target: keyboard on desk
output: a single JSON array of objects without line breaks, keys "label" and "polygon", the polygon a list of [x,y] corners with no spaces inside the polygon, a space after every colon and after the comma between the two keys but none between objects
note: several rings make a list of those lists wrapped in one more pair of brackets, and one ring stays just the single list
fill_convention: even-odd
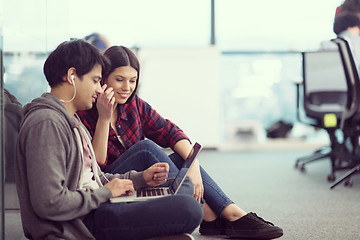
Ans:
[{"label": "keyboard on desk", "polygon": [[170,189],[168,188],[149,188],[151,189],[146,189],[138,190],[137,193],[137,197],[141,197],[156,196],[162,196],[171,194]]}]

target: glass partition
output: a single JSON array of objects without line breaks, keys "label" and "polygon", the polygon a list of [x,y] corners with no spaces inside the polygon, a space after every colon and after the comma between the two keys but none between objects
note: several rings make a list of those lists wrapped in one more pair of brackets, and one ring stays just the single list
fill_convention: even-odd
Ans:
[{"label": "glass partition", "polygon": [[224,50],[228,50],[257,51],[261,50],[266,51],[301,51],[305,49],[317,49],[321,41],[328,40],[335,37],[332,28],[336,7],[341,4],[344,0],[321,0],[315,1],[311,0],[295,1],[284,0],[260,1],[251,1],[228,0],[224,1],[216,1],[216,12],[217,46]]},{"label": "glass partition", "polygon": [[4,205],[4,194],[5,196],[4,187],[4,172],[5,174],[4,167],[4,161],[3,161],[5,153],[4,148],[4,119],[3,115],[4,117],[3,90],[3,55],[2,48],[3,44],[2,31],[2,24],[0,20],[0,76],[1,84],[0,82],[1,87],[0,112],[1,119],[0,117],[0,126],[1,130],[0,145],[1,160],[0,165],[0,177],[1,181],[0,186],[0,234],[0,239],[4,239],[5,237],[5,230],[4,224],[5,220],[4,215],[5,217],[4,210],[5,212]]},{"label": "glass partition", "polygon": [[128,47],[132,47],[136,46],[142,48],[157,47],[208,47],[210,40],[210,11],[211,7],[210,0],[183,0],[179,1],[155,0],[108,0],[104,2],[81,0],[71,1],[71,6],[69,9],[69,30],[71,37],[82,38],[93,32],[98,32],[106,36],[111,45],[123,45]]},{"label": "glass partition", "polygon": [[222,131],[225,142],[237,143],[241,143],[252,140],[256,143],[264,143],[266,137],[265,130],[278,121],[294,124],[296,121],[296,93],[295,82],[301,78],[301,66],[302,62],[301,53],[297,52],[259,52],[224,51],[221,56],[220,67],[220,96],[222,109],[223,125],[224,127]]},{"label": "glass partition", "polygon": [[[319,42],[333,37],[332,24],[335,9],[343,0],[301,1],[295,3],[287,0],[265,1],[247,1],[229,0],[225,1],[203,0],[170,1],[166,0],[111,0],[104,2],[81,0],[74,1],[46,0],[24,0],[10,1],[0,0],[0,31],[1,71],[1,125],[0,206],[1,214],[0,223],[1,239],[6,235],[7,230],[13,230],[10,239],[23,239],[14,176],[14,157],[6,159],[5,152],[16,146],[5,140],[4,124],[13,122],[6,122],[4,115],[4,96],[3,88],[7,89],[23,106],[49,89],[42,71],[43,64],[47,56],[59,43],[72,38],[83,38],[91,33],[98,32],[106,36],[111,45],[122,45],[139,48],[142,52],[155,50],[168,51],[200,50],[208,48],[211,36],[217,39],[213,49],[219,52],[213,86],[214,94],[220,95],[215,107],[220,105],[216,113],[221,119],[221,140],[227,140],[239,132],[238,124],[245,125],[248,121],[259,126],[263,130],[277,120],[294,121],[295,101],[293,81],[300,77],[300,56],[298,51],[317,48]],[[175,70],[165,76],[165,82],[180,89],[187,86],[180,80],[176,81],[176,76],[187,78],[188,83],[196,75],[206,83],[193,89],[198,93],[207,88],[206,70],[200,71],[192,64],[193,71],[180,76]],[[211,2],[215,3],[216,37],[211,35]],[[160,88],[148,94],[163,96],[163,82]],[[163,65],[159,65],[158,69],[161,75]],[[174,106],[167,104],[164,108],[169,109]],[[155,72],[154,79],[159,75]],[[189,63],[186,58],[183,63]]]},{"label": "glass partition", "polygon": [[69,30],[68,1],[28,0],[6,1],[1,0],[3,5],[0,8],[0,13],[4,9],[2,14],[3,20],[3,41],[0,46],[3,47],[3,70],[1,82],[2,86],[5,90],[1,92],[5,95],[0,99],[5,102],[4,113],[1,124],[5,125],[1,132],[5,140],[2,144],[2,164],[5,174],[1,178],[5,193],[1,195],[4,208],[3,216],[4,232],[5,239],[25,239],[22,229],[19,208],[20,210],[15,183],[15,157],[17,136],[21,120],[21,111],[23,106],[49,89],[43,73],[43,65],[48,53],[54,49],[59,43],[70,39]]},{"label": "glass partition", "polygon": [[20,0],[18,1],[8,1],[4,2],[5,14],[4,12],[6,34],[4,40],[4,65],[5,69],[4,86],[9,92],[17,98],[22,105],[24,105],[48,90],[48,85],[43,74],[42,68],[48,52],[52,51],[58,44],[70,38],[68,28],[68,1],[62,1],[32,0],[33,1]]},{"label": "glass partition", "polygon": [[4,167],[5,167],[4,162],[4,157],[5,153],[4,148],[4,115],[3,92],[3,74],[4,76],[3,69],[3,20],[3,0],[0,0],[0,82],[1,89],[0,96],[0,137],[0,151],[1,155],[0,166],[0,239],[5,239],[5,209],[4,198],[5,194],[4,185],[4,172],[5,174]]}]

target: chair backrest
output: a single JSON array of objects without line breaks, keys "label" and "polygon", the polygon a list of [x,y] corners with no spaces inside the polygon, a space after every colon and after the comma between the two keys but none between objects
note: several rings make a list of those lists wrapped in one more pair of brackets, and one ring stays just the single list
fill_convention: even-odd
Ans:
[{"label": "chair backrest", "polygon": [[359,74],[348,43],[345,39],[340,38],[332,39],[332,41],[336,43],[338,47],[341,56],[342,64],[345,73],[347,85],[349,90],[348,91],[348,99],[345,110],[343,113],[342,118],[341,128],[344,128],[344,124],[345,122],[356,118],[356,122],[358,120],[360,113],[360,83]]},{"label": "chair backrest", "polygon": [[5,110],[4,114],[5,120],[5,165],[6,169],[5,176],[6,182],[15,182],[15,167],[16,145],[17,139],[20,128],[21,122],[23,118],[23,110],[22,106],[18,101],[15,96],[14,96],[4,88],[4,101],[5,105],[4,110]]},{"label": "chair backrest", "polygon": [[304,90],[303,101],[305,113],[309,117],[321,120],[325,114],[335,114],[339,118],[340,118],[346,104],[348,96],[347,93],[348,89],[340,53],[336,50],[326,50],[307,52],[302,52],[303,62],[303,86]]}]

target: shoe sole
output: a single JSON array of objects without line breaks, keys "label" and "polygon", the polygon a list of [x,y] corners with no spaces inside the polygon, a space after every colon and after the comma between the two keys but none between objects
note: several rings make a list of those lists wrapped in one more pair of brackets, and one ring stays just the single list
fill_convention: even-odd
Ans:
[{"label": "shoe sole", "polygon": [[283,232],[278,231],[274,232],[260,232],[255,234],[253,231],[239,231],[228,229],[226,231],[226,235],[231,238],[248,239],[274,239],[283,236]]},{"label": "shoe sole", "polygon": [[224,235],[226,234],[222,231],[210,229],[208,230],[199,230],[200,234],[203,235],[209,236],[212,235]]},{"label": "shoe sole", "polygon": [[177,234],[179,235],[174,235],[158,237],[152,238],[147,240],[194,240],[194,237],[189,234]]}]

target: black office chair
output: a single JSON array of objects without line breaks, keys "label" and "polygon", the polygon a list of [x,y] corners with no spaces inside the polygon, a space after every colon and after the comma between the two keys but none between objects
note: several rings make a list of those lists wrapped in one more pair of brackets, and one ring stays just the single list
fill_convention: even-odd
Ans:
[{"label": "black office chair", "polygon": [[[333,50],[324,50],[324,51],[302,52],[303,62],[302,66],[303,72],[303,80],[302,84],[297,84],[297,117],[300,122],[310,125],[316,128],[323,129],[329,134],[330,145],[316,150],[313,154],[296,159],[295,167],[300,169],[301,171],[305,171],[305,165],[315,161],[330,158],[331,164],[331,172],[328,176],[328,181],[335,181],[335,171],[342,169],[342,165],[339,161],[338,153],[345,154],[344,144],[337,139],[336,132],[340,127],[340,120],[347,101],[347,85],[339,51]],[[300,105],[301,99],[303,103],[303,109]],[[302,117],[301,110],[303,110],[305,116]]]},{"label": "black office chair", "polygon": [[340,126],[344,134],[344,139],[349,141],[351,145],[352,149],[352,157],[349,159],[343,156],[342,161],[345,162],[350,162],[349,167],[352,168],[329,188],[332,189],[340,183],[345,181],[345,185],[351,186],[352,183],[350,179],[351,175],[355,174],[356,172],[360,171],[359,139],[360,133],[360,83],[359,74],[352,55],[349,45],[347,41],[341,38],[331,40],[337,44],[339,51],[341,56],[342,64],[344,70],[349,91],[348,92],[348,98],[346,106],[341,118]]},{"label": "black office chair", "polygon": [[5,178],[6,182],[15,182],[15,163],[16,147],[17,137],[20,129],[20,125],[23,117],[23,109],[21,103],[6,89],[4,89],[4,103],[5,131]]},{"label": "black office chair", "polygon": [[16,146],[17,138],[19,133],[21,122],[23,118],[23,109],[21,103],[17,100],[15,96],[10,93],[7,89],[4,89],[4,120],[5,144],[4,142],[5,152],[4,156],[5,158],[5,172],[4,170],[5,178],[5,190],[4,203],[5,209],[9,209],[13,210],[20,209],[18,197],[16,190],[15,181],[15,170]]}]

